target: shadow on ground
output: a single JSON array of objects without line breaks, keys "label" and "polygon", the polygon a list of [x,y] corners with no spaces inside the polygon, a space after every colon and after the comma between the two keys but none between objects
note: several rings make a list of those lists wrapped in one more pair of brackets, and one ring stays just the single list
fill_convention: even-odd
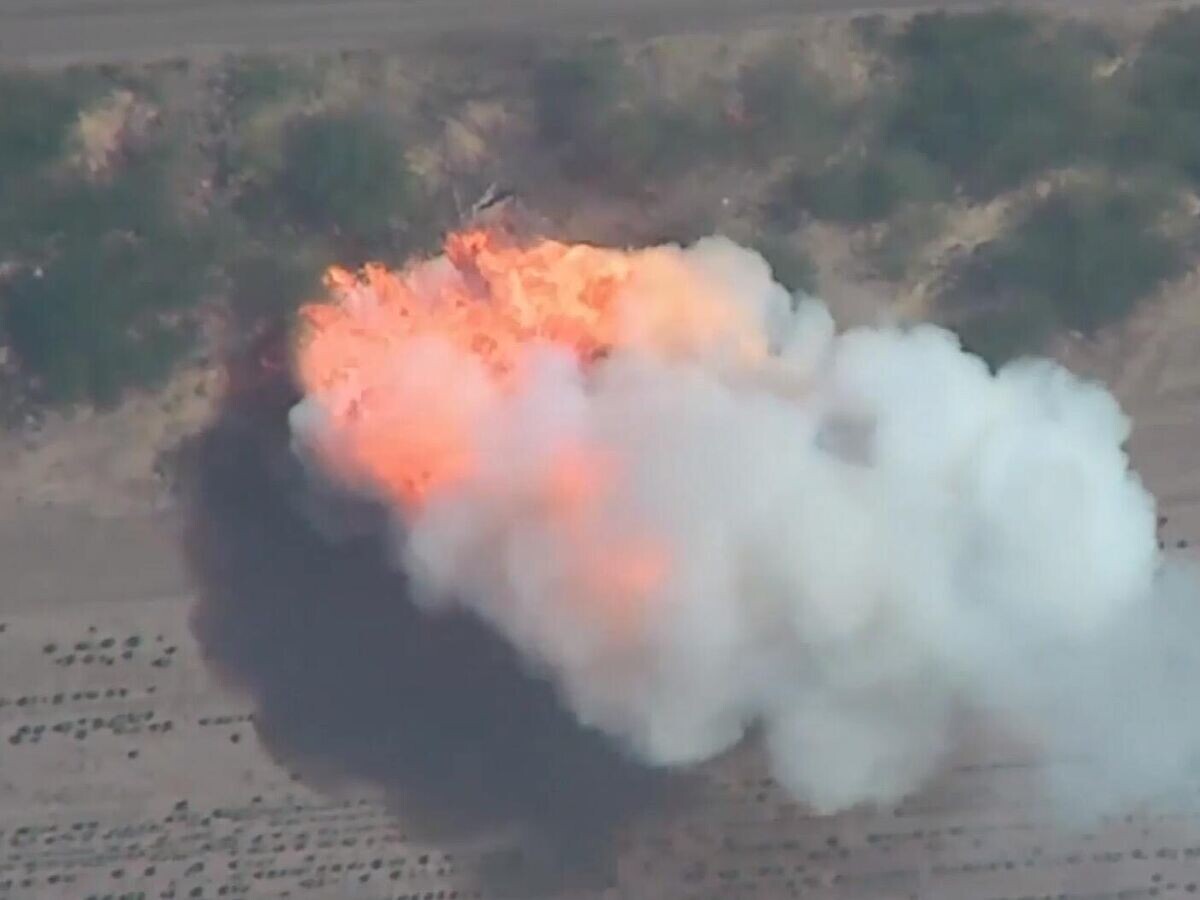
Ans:
[{"label": "shadow on ground", "polygon": [[199,593],[193,628],[210,665],[254,696],[259,737],[280,763],[318,786],[363,779],[381,785],[409,834],[464,839],[496,828],[524,827],[545,852],[520,865],[505,857],[487,873],[494,891],[504,885],[529,897],[530,879],[610,880],[614,858],[614,837],[623,822],[682,803],[687,783],[632,764],[597,734],[584,730],[561,708],[548,684],[526,674],[507,645],[466,614],[427,617],[407,601],[405,578],[388,567],[372,533],[335,543],[317,531],[298,505],[305,484],[288,449],[286,413],[296,399],[275,337],[263,342],[231,366],[231,389],[215,422],[180,451],[179,466],[187,513],[187,550]]}]

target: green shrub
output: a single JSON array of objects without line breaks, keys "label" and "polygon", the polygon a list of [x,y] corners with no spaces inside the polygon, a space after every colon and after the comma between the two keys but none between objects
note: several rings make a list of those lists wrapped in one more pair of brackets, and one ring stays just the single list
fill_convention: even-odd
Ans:
[{"label": "green shrub", "polygon": [[551,146],[561,147],[587,140],[600,120],[607,118],[618,103],[629,92],[631,79],[616,43],[611,41],[601,41],[588,44],[576,52],[543,60],[535,68],[531,85],[536,124],[540,137]]},{"label": "green shrub", "polygon": [[27,177],[32,170],[54,160],[61,154],[65,138],[79,111],[81,98],[67,79],[23,73],[0,71],[0,204],[12,202],[8,194],[11,185]]},{"label": "green shrub", "polygon": [[840,144],[842,117],[830,99],[831,93],[792,51],[773,52],[741,69],[736,86],[740,103],[740,122],[735,121],[735,109],[723,92],[707,92],[702,88],[685,97],[666,97],[655,82],[626,63],[616,43],[604,41],[591,43],[573,53],[548,59],[536,66],[532,81],[535,122],[540,138],[557,153],[569,176],[617,187],[640,186],[646,179],[676,176],[708,161],[727,160],[731,154],[747,154],[760,161],[784,154],[810,161],[823,159]]},{"label": "green shrub", "polygon": [[110,181],[92,182],[69,176],[60,177],[39,185],[39,197],[24,210],[24,239],[27,244],[36,245],[51,238],[97,238],[115,229],[152,236],[166,218],[170,218],[167,179],[171,159],[162,149],[147,153],[132,161]]},{"label": "green shrub", "polygon": [[841,144],[846,117],[833,101],[831,88],[808,67],[797,53],[789,49],[772,53],[743,67],[738,75],[738,91],[741,101],[746,148],[753,157],[767,159],[781,155],[790,155],[809,165],[820,163]]},{"label": "green shrub", "polygon": [[722,133],[714,122],[694,112],[661,102],[647,102],[639,107],[619,110],[606,121],[604,129],[585,152],[576,153],[571,160],[571,170],[583,170],[600,175],[614,187],[635,189],[644,185],[648,179],[661,179],[681,175],[701,163],[723,157]]},{"label": "green shrub", "polygon": [[1097,53],[1081,41],[1056,40],[1043,35],[1036,20],[1009,11],[959,15],[940,13],[916,15],[898,38],[894,51],[904,73],[882,135],[887,144],[910,147],[934,163],[946,167],[973,195],[988,196],[1014,185],[1035,172],[1072,159],[1086,148],[1095,126],[1096,89],[1092,75]]},{"label": "green shrub", "polygon": [[270,190],[285,215],[316,233],[336,236],[371,253],[387,247],[393,238],[395,220],[414,216],[417,197],[417,184],[406,163],[402,149],[383,125],[370,116],[347,113],[332,113],[298,119],[287,128],[283,140],[284,163]]},{"label": "green shrub", "polygon": [[313,298],[318,291],[321,273],[331,260],[323,254],[311,252],[301,253],[294,246],[273,250],[265,248],[244,253],[228,264],[227,271],[230,281],[230,301],[234,314],[243,326],[252,328],[262,323],[278,321],[287,317],[302,303]]},{"label": "green shrub", "polygon": [[238,57],[229,63],[224,74],[224,86],[231,116],[235,122],[242,121],[266,105],[282,99],[307,87],[310,82],[306,72],[282,60],[260,56]]},{"label": "green shrub", "polygon": [[1153,193],[1105,186],[1084,185],[1061,188],[1030,207],[1001,239],[981,249],[963,269],[946,299],[953,317],[963,320],[968,331],[979,336],[983,324],[1002,333],[1002,340],[992,336],[991,342],[1015,346],[1023,328],[1040,337],[1060,327],[1090,333],[1127,315],[1138,301],[1182,269],[1182,249],[1158,227],[1163,208],[1152,201]]},{"label": "green shrub", "polygon": [[164,183],[167,160],[157,153],[132,161],[112,181],[98,184],[63,175],[40,184],[38,194],[23,211],[21,230],[14,235],[22,264],[16,275],[4,283],[0,304],[4,329],[23,371],[38,383],[40,396],[52,403],[87,401],[105,404],[115,401],[125,387],[151,383],[161,377],[189,345],[191,313],[205,286],[212,245],[204,229],[183,226],[169,201]]},{"label": "green shrub", "polygon": [[1119,162],[1139,165],[1150,159],[1177,168],[1193,180],[1200,181],[1200,10],[1167,13],[1150,33],[1126,80],[1128,96],[1124,127],[1119,134],[1115,149]]},{"label": "green shrub", "polygon": [[619,191],[640,188],[648,179],[677,176],[707,159],[723,158],[730,141],[719,107],[708,97],[693,97],[683,101],[667,99],[625,63],[616,44],[606,41],[589,44],[571,55],[550,58],[536,67],[532,81],[535,121],[540,138],[555,152],[567,176]]},{"label": "green shrub", "polygon": [[818,218],[848,224],[860,224],[886,218],[906,204],[935,201],[949,195],[948,177],[917,152],[901,149],[888,152],[878,151],[867,158],[842,160],[814,174],[802,169],[793,175],[783,191],[783,203],[794,209],[807,211]]},{"label": "green shrub", "polygon": [[965,349],[981,357],[994,369],[1015,358],[1037,352],[1042,349],[1058,328],[1052,307],[1038,298],[1017,295],[994,298],[993,305],[975,311],[968,317],[953,324]]},{"label": "green shrub", "polygon": [[24,370],[38,379],[45,400],[56,403],[89,401],[104,405],[115,401],[125,387],[152,383],[164,375],[190,341],[185,320],[172,314],[196,302],[203,272],[186,236],[158,234],[151,242],[114,234],[99,240],[72,241],[40,269],[27,269],[7,285],[3,323]]}]

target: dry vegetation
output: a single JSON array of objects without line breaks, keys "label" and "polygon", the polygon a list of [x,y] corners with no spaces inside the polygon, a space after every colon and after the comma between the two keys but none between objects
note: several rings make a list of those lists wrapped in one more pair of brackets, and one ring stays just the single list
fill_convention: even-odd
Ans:
[{"label": "dry vegetation", "polygon": [[[53,785],[54,809],[111,807],[114,824],[163,827],[178,841],[213,820],[216,855],[192,841],[184,853],[146,867],[149,840],[131,839],[120,853],[91,825],[70,848],[70,885],[51,864],[9,886],[48,897],[166,895],[215,895],[263,870],[262,889],[336,896],[339,890],[437,890],[440,856],[406,846],[382,865],[369,843],[394,838],[391,820],[308,798],[283,828],[296,850],[285,867],[256,843],[281,827],[262,801],[309,790],[258,756],[248,782],[249,707],[209,694],[175,595],[189,589],[162,521],[129,516],[170,503],[160,448],[174,447],[207,418],[221,379],[211,361],[230,345],[288,318],[328,263],[427,251],[492,181],[513,188],[563,236],[618,243],[689,239],[716,229],[759,248],[787,286],[828,295],[848,322],[884,312],[953,322],[971,345],[996,362],[1077,330],[1087,346],[1104,344],[1133,308],[1138,352],[1125,376],[1137,387],[1171,349],[1167,336],[1197,333],[1195,223],[1200,165],[1200,14],[1171,14],[1151,29],[1122,32],[1070,21],[997,15],[816,23],[795,32],[676,37],[643,44],[511,45],[405,59],[367,54],[315,59],[242,58],[219,64],[0,74],[0,413],[0,540],[8,554],[5,622],[11,705],[27,711],[5,731],[12,781],[29,795]],[[324,543],[305,565],[313,586],[298,599],[290,588],[253,592],[262,633],[275,641],[281,623],[320,622],[313,650],[296,655],[306,671],[331,640],[372,679],[407,654],[362,654],[374,620],[325,603],[324,585],[345,575],[325,567]],[[270,555],[277,510],[238,495],[234,543],[271,587],[293,557]],[[1192,437],[1142,438],[1155,488],[1194,498]],[[682,841],[668,862],[752,881],[760,863],[725,849],[721,864]],[[153,726],[116,715],[130,685],[141,711],[160,684],[166,699]],[[775,787],[754,791],[760,815],[806,827]],[[144,789],[166,803],[152,823],[122,791]],[[729,834],[760,844],[739,800]],[[104,767],[72,774],[63,764],[82,747]],[[1172,528],[1189,535],[1200,519],[1191,500]],[[1196,342],[1183,341],[1181,370],[1194,377]],[[340,724],[345,694],[329,693],[330,715]],[[1140,821],[1121,840],[1148,847]],[[1166,384],[1190,404],[1195,382]],[[340,844],[328,853],[315,845],[334,829]],[[105,863],[89,871],[75,867],[84,852]],[[846,826],[847,845],[861,837],[861,819]],[[939,813],[927,813],[920,828],[943,828]],[[1174,405],[1147,414],[1185,419]],[[721,791],[746,774],[731,767]],[[87,713],[86,728],[60,725]]]},{"label": "dry vegetation", "polygon": [[1137,301],[1192,264],[1194,187],[1200,176],[1200,14],[1168,13],[1137,41],[1094,24],[999,13],[817,23],[794,33],[669,38],[634,46],[600,40],[581,45],[503,45],[417,59],[367,54],[314,59],[244,58],[219,65],[72,71],[53,76],[0,72],[0,305],[4,338],[4,405],[10,416],[36,414],[48,405],[114,404],[129,388],[161,384],[179,365],[288,315],[330,260],[399,259],[430,248],[488,183],[510,185],[563,235],[606,241],[686,240],[716,229],[759,247],[788,286],[813,292],[833,268],[826,249],[839,244],[837,274],[903,300],[898,314],[943,317],[993,361],[1038,347],[1062,330],[1093,332],[1123,318]]}]

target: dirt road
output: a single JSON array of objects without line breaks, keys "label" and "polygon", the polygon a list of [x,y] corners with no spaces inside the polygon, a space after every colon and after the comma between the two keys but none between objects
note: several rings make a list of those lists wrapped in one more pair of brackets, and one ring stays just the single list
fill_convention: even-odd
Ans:
[{"label": "dirt road", "polygon": [[[569,33],[615,30],[649,33],[718,27],[733,21],[746,24],[794,15],[884,12],[933,7],[959,9],[993,5],[976,0],[789,0],[487,0],[0,0],[0,62],[51,64],[67,62],[137,60],[201,55],[246,49],[290,50],[396,46],[438,38],[538,32]],[[1042,0],[1027,6],[1068,6],[1075,9],[1153,5],[1151,0]]]}]

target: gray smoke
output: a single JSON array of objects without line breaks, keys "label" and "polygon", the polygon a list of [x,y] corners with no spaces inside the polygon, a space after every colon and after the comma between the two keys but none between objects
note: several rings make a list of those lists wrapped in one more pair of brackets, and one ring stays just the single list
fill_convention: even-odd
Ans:
[{"label": "gray smoke", "polygon": [[[584,723],[609,734],[644,762],[683,767],[722,753],[760,726],[777,776],[799,798],[824,811],[895,800],[930,778],[949,749],[952,719],[963,709],[994,716],[1053,757],[1085,758],[1088,769],[1053,785],[1076,808],[1149,800],[1184,781],[1200,745],[1200,717],[1189,713],[1190,693],[1200,674],[1196,577],[1184,563],[1164,559],[1157,546],[1155,501],[1130,467],[1124,448],[1131,424],[1108,391],[1046,360],[1019,360],[993,374],[948,331],[932,326],[860,328],[838,333],[826,307],[810,297],[793,302],[757,254],[715,237],[688,248],[651,250],[733,312],[731,330],[655,353],[638,312],[659,278],[633,279],[626,292],[629,339],[589,369],[555,346],[529,345],[518,391],[480,388],[477,361],[428,337],[397,357],[370,389],[408,397],[391,412],[422,409],[421,390],[461,395],[476,466],[470,478],[434,495],[418,514],[396,508],[396,559],[415,581],[429,611],[466,606],[514,644]],[[599,496],[567,517],[543,501],[546,477],[570,447],[597,453],[614,473]],[[337,444],[317,394],[292,411],[297,448]],[[766,359],[738,359],[746,321],[771,349]],[[634,586],[618,572],[632,556],[648,574]],[[345,463],[336,475],[360,491],[366,476]],[[436,260],[420,276],[431,283],[445,274]],[[359,298],[359,314],[370,321],[370,300]]]}]

